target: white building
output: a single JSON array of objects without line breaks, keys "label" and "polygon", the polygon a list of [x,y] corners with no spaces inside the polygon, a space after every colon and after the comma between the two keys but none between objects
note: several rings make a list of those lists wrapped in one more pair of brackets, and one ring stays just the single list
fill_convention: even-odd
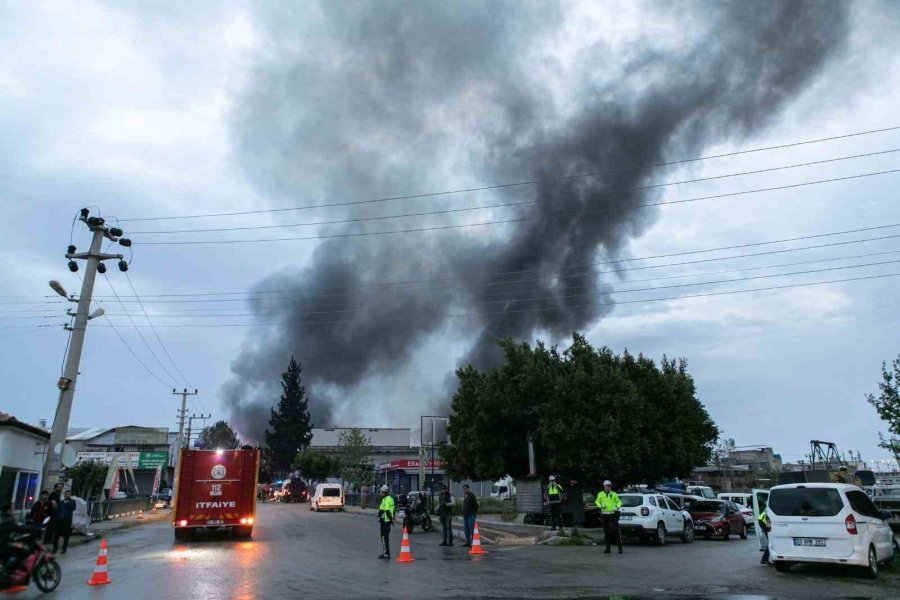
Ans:
[{"label": "white building", "polygon": [[0,412],[0,505],[10,502],[18,512],[30,509],[39,488],[40,478],[45,454],[50,435],[46,430],[17,420],[11,415]]}]

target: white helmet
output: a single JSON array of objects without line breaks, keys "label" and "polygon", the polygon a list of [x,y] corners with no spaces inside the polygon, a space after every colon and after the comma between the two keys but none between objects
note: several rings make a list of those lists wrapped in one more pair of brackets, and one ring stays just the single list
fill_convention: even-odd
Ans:
[{"label": "white helmet", "polygon": [[387,485],[382,485],[381,490],[381,492],[386,493],[390,490],[389,489]]},{"label": "white helmet", "polygon": [[555,481],[555,476],[551,475],[549,478],[549,481]]},{"label": "white helmet", "polygon": [[605,480],[603,483],[604,486],[608,486],[607,485],[611,486],[612,484],[613,483],[609,480]]}]

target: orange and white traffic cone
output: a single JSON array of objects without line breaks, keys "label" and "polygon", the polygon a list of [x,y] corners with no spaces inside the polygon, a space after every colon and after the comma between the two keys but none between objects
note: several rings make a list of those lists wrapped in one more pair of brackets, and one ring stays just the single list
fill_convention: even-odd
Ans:
[{"label": "orange and white traffic cone", "polygon": [[90,580],[86,583],[89,585],[99,585],[112,583],[108,576],[107,563],[107,544],[105,538],[101,542],[100,548],[96,562],[96,565]]},{"label": "orange and white traffic cone", "polygon": [[468,553],[470,555],[480,555],[487,554],[487,552],[483,550],[480,537],[477,521],[474,524],[473,540],[471,547]]},{"label": "orange and white traffic cone", "polygon": [[403,563],[413,562],[414,560],[411,554],[409,538],[407,528],[404,526],[403,531],[400,553],[396,562]]}]

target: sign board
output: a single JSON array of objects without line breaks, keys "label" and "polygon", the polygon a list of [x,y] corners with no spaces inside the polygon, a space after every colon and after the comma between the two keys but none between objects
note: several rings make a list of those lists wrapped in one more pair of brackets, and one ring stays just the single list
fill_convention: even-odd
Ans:
[{"label": "sign board", "polygon": [[[419,468],[420,462],[418,459],[402,459],[376,465],[376,470],[383,470],[402,469],[406,470]],[[434,460],[429,459],[424,461],[424,465],[426,469],[443,469],[443,461],[438,459]]]},{"label": "sign board", "polygon": [[160,466],[168,466],[168,451],[137,452],[117,453],[101,451],[84,451],[76,453],[78,462],[89,461],[93,461],[101,464],[110,465],[113,461],[114,457],[119,456],[121,466],[134,465],[138,469],[154,469]]}]

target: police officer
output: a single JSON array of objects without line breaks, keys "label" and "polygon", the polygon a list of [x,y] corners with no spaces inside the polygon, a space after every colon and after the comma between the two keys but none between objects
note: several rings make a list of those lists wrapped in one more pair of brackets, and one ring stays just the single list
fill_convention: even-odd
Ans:
[{"label": "police officer", "polygon": [[600,510],[606,547],[604,553],[611,553],[610,547],[613,536],[615,536],[618,544],[618,550],[620,554],[623,553],[623,549],[621,535],[618,529],[618,514],[621,507],[621,502],[618,496],[612,489],[611,481],[607,480],[603,482],[603,490],[598,493],[595,503]]},{"label": "police officer", "polygon": [[768,535],[771,529],[768,519],[765,506],[762,506],[758,518],[758,526],[762,534],[762,539],[764,540],[765,546],[760,564],[767,565],[771,564],[769,559],[770,555],[769,548],[769,542]]},{"label": "police officer", "polygon": [[562,529],[561,505],[563,488],[556,483],[555,476],[551,475],[549,481],[547,488],[547,494],[550,513],[551,531],[555,531],[558,523],[561,531]]},{"label": "police officer", "polygon": [[383,546],[383,553],[378,557],[381,559],[390,559],[389,538],[392,524],[394,520],[394,514],[395,506],[393,498],[389,494],[389,489],[387,485],[383,485],[380,490],[381,498],[378,515],[380,527],[380,535]]}]

